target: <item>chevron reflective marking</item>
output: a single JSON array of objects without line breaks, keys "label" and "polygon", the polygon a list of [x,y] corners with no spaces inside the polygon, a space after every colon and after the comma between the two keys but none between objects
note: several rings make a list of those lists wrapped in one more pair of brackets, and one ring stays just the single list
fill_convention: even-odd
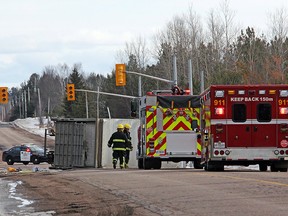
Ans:
[{"label": "chevron reflective marking", "polygon": [[[162,131],[157,131],[157,127],[156,106],[147,106],[146,109],[147,116],[146,117],[146,147],[147,151],[146,152],[147,156],[152,157],[165,156],[166,154],[167,143],[166,138],[166,133]],[[163,130],[173,131],[186,130],[191,130],[191,124],[193,120],[197,120],[198,125],[200,125],[200,110],[195,108],[175,109],[173,110],[172,115],[166,115],[167,108],[162,110],[163,114]],[[200,141],[202,140],[197,141],[197,154],[201,156],[201,146]],[[154,142],[154,148],[150,150],[149,142],[152,138]],[[153,109],[153,112],[150,112],[151,109]]]}]

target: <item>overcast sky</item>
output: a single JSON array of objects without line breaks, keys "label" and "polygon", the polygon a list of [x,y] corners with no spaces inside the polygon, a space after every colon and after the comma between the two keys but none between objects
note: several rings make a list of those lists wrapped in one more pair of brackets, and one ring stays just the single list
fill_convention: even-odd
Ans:
[{"label": "overcast sky", "polygon": [[[19,87],[21,83],[28,80],[33,73],[42,74],[43,67],[51,65],[56,66],[65,63],[71,66],[75,63],[81,63],[85,72],[89,73],[106,74],[111,72],[116,62],[115,58],[117,51],[124,49],[126,43],[140,36],[149,41],[153,35],[160,30],[177,15],[187,14],[190,5],[199,16],[204,24],[210,9],[218,9],[222,0],[108,0],[0,0],[0,86]],[[251,26],[257,29],[265,30],[268,22],[268,14],[283,7],[287,9],[287,0],[230,0],[230,9],[235,11],[234,21],[244,27]]]}]

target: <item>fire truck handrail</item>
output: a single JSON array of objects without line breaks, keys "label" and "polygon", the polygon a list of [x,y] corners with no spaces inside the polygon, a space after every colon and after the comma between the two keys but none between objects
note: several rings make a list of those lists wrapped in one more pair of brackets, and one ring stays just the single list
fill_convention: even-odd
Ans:
[{"label": "fire truck handrail", "polygon": [[160,93],[172,93],[172,91],[170,90],[153,90],[152,93],[156,95]]}]

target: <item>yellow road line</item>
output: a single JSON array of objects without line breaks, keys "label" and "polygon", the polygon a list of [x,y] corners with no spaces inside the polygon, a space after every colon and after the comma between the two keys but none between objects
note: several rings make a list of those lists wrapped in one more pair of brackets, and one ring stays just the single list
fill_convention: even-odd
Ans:
[{"label": "yellow road line", "polygon": [[215,177],[218,177],[227,178],[241,180],[250,181],[259,182],[273,185],[277,185],[281,186],[288,187],[288,184],[282,183],[271,181],[262,180],[250,178],[235,177],[231,176],[223,175],[214,175],[210,173],[196,173],[202,175],[207,175]]}]

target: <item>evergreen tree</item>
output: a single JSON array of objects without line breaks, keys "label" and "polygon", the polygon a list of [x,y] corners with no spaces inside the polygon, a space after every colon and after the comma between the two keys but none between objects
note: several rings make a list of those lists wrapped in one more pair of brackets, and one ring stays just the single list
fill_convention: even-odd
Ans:
[{"label": "evergreen tree", "polygon": [[[76,100],[74,101],[67,101],[66,95],[65,94],[64,104],[63,115],[67,118],[86,118],[86,104],[85,93],[83,92],[75,91],[75,96]],[[74,84],[76,90],[79,89],[85,89],[84,79],[83,76],[80,71],[81,71],[81,65],[79,65],[75,64],[72,69],[72,71],[70,75],[69,74],[68,82]]]}]

